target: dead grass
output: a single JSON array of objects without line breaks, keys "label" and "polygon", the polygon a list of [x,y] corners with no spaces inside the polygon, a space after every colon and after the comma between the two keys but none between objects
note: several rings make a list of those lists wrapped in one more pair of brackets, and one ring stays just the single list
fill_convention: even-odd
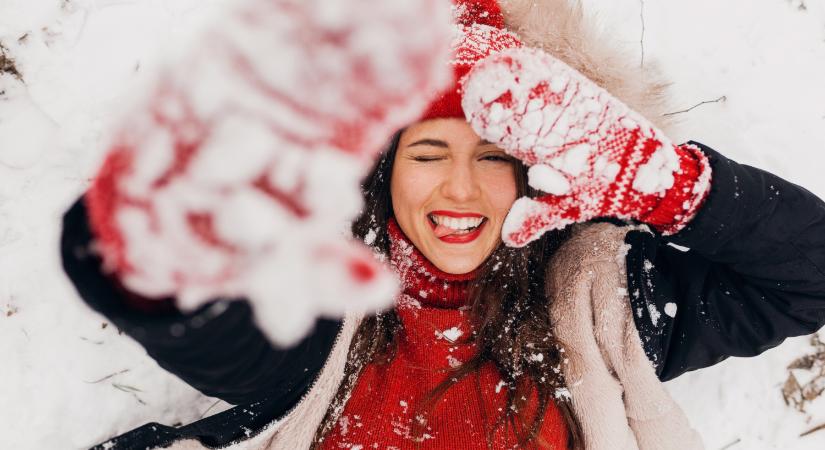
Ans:
[{"label": "dead grass", "polygon": [[[801,412],[805,413],[807,406],[821,396],[825,390],[825,344],[816,334],[811,337],[811,344],[814,351],[793,361],[788,367],[788,376],[782,388],[782,392],[785,403]],[[804,375],[806,382],[802,383],[798,379]]]},{"label": "dead grass", "polygon": [[7,73],[12,75],[17,79],[22,81],[22,77],[16,66],[14,61],[8,54],[8,50],[0,43],[0,73]]}]

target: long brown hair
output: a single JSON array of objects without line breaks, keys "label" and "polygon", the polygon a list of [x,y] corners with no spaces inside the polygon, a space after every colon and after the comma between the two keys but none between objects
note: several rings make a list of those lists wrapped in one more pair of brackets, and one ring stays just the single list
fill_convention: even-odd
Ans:
[{"label": "long brown hair", "polygon": [[[423,402],[425,411],[435,406],[437,400],[452,386],[488,362],[494,363],[508,387],[506,412],[496,422],[494,429],[506,425],[512,426],[520,445],[537,444],[536,439],[549,404],[554,399],[567,425],[569,449],[583,448],[583,437],[568,400],[561,394],[566,387],[561,370],[562,357],[552,331],[545,288],[545,272],[550,258],[569,235],[566,231],[550,232],[524,248],[516,249],[500,244],[481,266],[478,278],[470,290],[470,316],[475,328],[473,338],[480,349],[477,355],[454,370],[453,375],[434,389]],[[316,434],[313,448],[318,448],[324,437],[335,425],[363,368],[369,363],[386,364],[393,359],[401,322],[393,309],[365,318],[356,331],[350,347],[343,380]],[[375,239],[370,242],[375,251],[388,257],[390,245],[387,224],[393,213],[392,200],[390,193],[391,176],[402,130],[395,134],[388,147],[361,185],[366,207],[352,225],[352,235],[362,240],[369,234]],[[514,162],[518,195],[536,195],[527,183],[526,167]],[[539,405],[529,418],[525,406],[534,389]],[[492,446],[492,430],[488,430],[488,447]],[[544,358],[530,357],[538,353]]]}]

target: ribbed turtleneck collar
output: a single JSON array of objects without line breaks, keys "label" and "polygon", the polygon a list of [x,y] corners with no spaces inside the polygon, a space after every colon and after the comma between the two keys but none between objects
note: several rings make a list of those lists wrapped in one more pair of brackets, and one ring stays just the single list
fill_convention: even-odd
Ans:
[{"label": "ribbed turtleneck collar", "polygon": [[449,274],[435,267],[408,239],[400,228],[395,219],[391,218],[388,224],[388,231],[390,239],[390,264],[399,275],[402,282],[402,290],[408,299],[411,298],[423,305],[438,307],[454,308],[467,305],[470,283],[476,279],[478,270],[463,274]]}]

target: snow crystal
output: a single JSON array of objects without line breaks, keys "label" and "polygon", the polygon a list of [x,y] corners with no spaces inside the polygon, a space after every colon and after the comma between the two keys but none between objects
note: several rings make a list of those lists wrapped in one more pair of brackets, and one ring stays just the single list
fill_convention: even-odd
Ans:
[{"label": "snow crystal", "polygon": [[538,362],[542,362],[544,359],[544,354],[540,353],[534,353],[529,356],[530,361]]},{"label": "snow crystal", "polygon": [[686,252],[690,251],[690,248],[678,245],[671,242],[668,242],[667,245],[678,250],[682,252]]},{"label": "snow crystal", "polygon": [[502,389],[503,388],[507,386],[507,384],[504,380],[500,380],[495,387],[495,393],[500,393]]},{"label": "snow crystal", "polygon": [[557,388],[554,395],[556,399],[561,400],[568,401],[572,399],[572,396],[568,388],[564,387],[562,388]]},{"label": "snow crystal", "polygon": [[651,322],[654,327],[658,326],[658,322],[661,316],[661,314],[658,310],[654,304],[648,304],[647,306],[648,312],[650,316]]},{"label": "snow crystal", "polygon": [[676,303],[671,302],[667,302],[665,306],[664,311],[666,315],[672,318],[676,316],[677,311],[677,307]]},{"label": "snow crystal", "polygon": [[367,233],[364,238],[364,243],[369,246],[373,245],[377,237],[377,232],[373,229],[369,229]]}]

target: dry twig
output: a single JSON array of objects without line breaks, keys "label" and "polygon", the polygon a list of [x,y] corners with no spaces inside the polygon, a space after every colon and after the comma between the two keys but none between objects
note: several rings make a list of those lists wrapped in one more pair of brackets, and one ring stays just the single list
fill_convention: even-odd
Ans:
[{"label": "dry twig", "polygon": [[213,403],[203,412],[199,418],[200,419],[201,419],[206,416],[206,414],[214,408],[221,400],[219,399]]},{"label": "dry twig", "polygon": [[640,67],[644,67],[645,59],[645,47],[644,45],[646,29],[644,10],[645,5],[644,0],[640,0],[640,15],[641,27],[640,46],[641,50]]},{"label": "dry twig", "polygon": [[720,448],[720,450],[726,450],[740,443],[741,442],[741,438],[737,438],[737,439]]},{"label": "dry twig", "polygon": [[[821,396],[825,389],[825,345],[816,334],[811,337],[811,344],[814,348],[814,353],[797,358],[787,366],[788,376],[782,388],[782,393],[785,403],[804,413],[807,405]],[[808,373],[804,379],[811,378],[805,383],[800,383],[794,371],[803,371]]]},{"label": "dry twig", "polygon": [[144,392],[139,389],[135,387],[116,383],[112,383],[113,387],[119,390],[130,394],[134,397],[136,401],[143,405],[147,404],[136,394],[139,392]]},{"label": "dry twig", "polygon": [[687,109],[679,111],[668,113],[663,114],[663,116],[670,116],[689,112],[701,106],[706,104],[724,102],[728,99],[724,95],[714,100],[703,101]]},{"label": "dry twig", "polygon": [[811,434],[817,431],[819,431],[825,429],[825,423],[824,423],[810,429],[800,434],[800,438]]},{"label": "dry twig", "polygon": [[125,369],[118,372],[113,373],[96,380],[92,381],[83,381],[86,383],[90,384],[94,384],[99,383],[106,380],[118,375],[125,373],[130,371],[130,369]]}]

